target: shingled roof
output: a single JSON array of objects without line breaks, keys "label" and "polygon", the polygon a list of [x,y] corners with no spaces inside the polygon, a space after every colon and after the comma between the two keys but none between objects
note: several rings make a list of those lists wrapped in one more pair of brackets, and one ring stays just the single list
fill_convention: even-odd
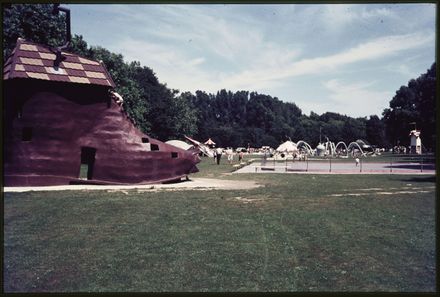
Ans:
[{"label": "shingled roof", "polygon": [[16,78],[28,78],[55,81],[85,84],[101,85],[114,88],[115,84],[103,64],[74,54],[62,51],[62,54],[65,58],[56,71],[54,67],[54,63],[56,56],[55,52],[48,47],[30,42],[23,39],[19,38],[15,48],[7,60],[3,69],[3,76],[4,80]]}]

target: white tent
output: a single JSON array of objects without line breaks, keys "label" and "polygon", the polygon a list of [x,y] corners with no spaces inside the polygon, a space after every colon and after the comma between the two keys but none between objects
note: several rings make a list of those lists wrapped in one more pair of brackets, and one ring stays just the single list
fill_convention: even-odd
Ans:
[{"label": "white tent", "polygon": [[293,142],[291,141],[287,141],[283,143],[276,149],[277,152],[294,153],[298,152],[298,150],[297,145]]},{"label": "white tent", "polygon": [[210,138],[205,142],[204,143],[204,144],[209,146],[210,147],[214,146],[217,144]]}]

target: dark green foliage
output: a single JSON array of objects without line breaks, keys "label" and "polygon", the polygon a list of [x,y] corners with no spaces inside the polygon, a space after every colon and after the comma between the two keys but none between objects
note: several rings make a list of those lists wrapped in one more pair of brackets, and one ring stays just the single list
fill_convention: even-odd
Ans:
[{"label": "dark green foliage", "polygon": [[175,116],[171,124],[173,129],[174,133],[171,138],[178,139],[183,139],[183,135],[190,135],[194,134],[197,129],[197,123],[198,119],[197,117],[198,111],[193,104],[193,100],[194,96],[189,92],[185,92],[175,98],[170,110],[170,114]]},{"label": "dark green foliage", "polygon": [[16,41],[19,37],[27,40],[51,46],[58,46],[62,45],[66,42],[65,37],[65,31],[66,27],[64,14],[52,15],[52,4],[13,4],[6,6],[5,4],[3,11],[3,48],[4,62],[12,51],[15,46]]},{"label": "dark green foliage", "polygon": [[369,119],[366,123],[366,139],[372,144],[376,145],[380,147],[385,147],[389,146],[387,141],[385,137],[385,126],[382,120],[376,115],[371,115]]},{"label": "dark green foliage", "polygon": [[[252,92],[241,91],[234,93],[223,89],[215,94],[208,94],[199,90],[193,98],[194,105],[198,110],[198,132],[194,137],[200,140],[205,140],[210,137],[220,146],[230,146],[234,147],[243,146],[260,147],[265,144],[276,148],[280,143],[289,139],[296,141],[303,140],[314,146],[318,145],[320,127],[322,131],[322,142],[328,138],[332,141],[345,141],[347,144],[358,139],[368,140],[366,133],[367,118],[353,118],[335,113],[327,112],[320,116],[312,112],[310,116],[303,115],[300,109],[293,103],[282,102],[278,98]],[[372,139],[373,143],[379,145],[376,139]]]}]

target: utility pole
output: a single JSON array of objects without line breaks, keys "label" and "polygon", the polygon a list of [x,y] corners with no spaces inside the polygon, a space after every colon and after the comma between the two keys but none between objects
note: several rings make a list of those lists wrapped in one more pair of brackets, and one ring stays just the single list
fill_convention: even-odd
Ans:
[{"label": "utility pole", "polygon": [[321,145],[321,128],[323,127],[320,127],[320,138],[319,142]]},{"label": "utility pole", "polygon": [[418,130],[416,128],[416,122],[412,122],[408,124],[413,125],[414,125],[414,130]]}]

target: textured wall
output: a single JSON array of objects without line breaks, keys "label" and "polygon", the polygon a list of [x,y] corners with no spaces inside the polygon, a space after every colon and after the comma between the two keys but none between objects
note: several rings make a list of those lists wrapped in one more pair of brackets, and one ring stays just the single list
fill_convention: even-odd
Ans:
[{"label": "textured wall", "polygon": [[[197,170],[195,165],[200,159],[194,154],[153,139],[139,131],[131,122],[121,108],[113,100],[109,100],[106,88],[92,87],[84,87],[80,85],[38,81],[20,80],[6,84],[6,116],[5,163],[5,186],[44,185],[55,185],[81,182],[100,183],[121,183],[125,184],[162,182],[177,179]],[[82,147],[95,148],[92,180],[83,181],[78,179],[81,163],[81,155]],[[151,146],[157,146],[159,151],[150,151]],[[143,143],[141,138],[147,138],[149,142]],[[83,151],[83,162],[88,158]]]}]

